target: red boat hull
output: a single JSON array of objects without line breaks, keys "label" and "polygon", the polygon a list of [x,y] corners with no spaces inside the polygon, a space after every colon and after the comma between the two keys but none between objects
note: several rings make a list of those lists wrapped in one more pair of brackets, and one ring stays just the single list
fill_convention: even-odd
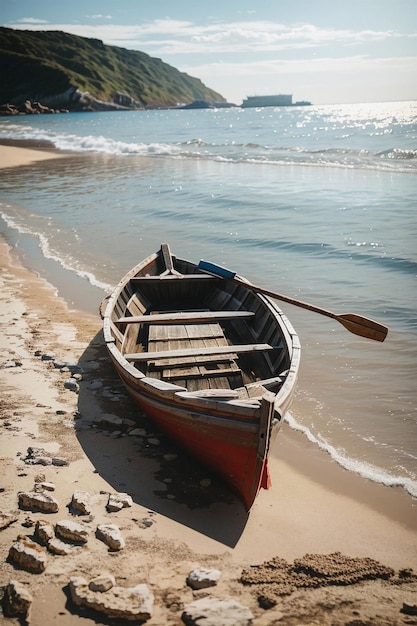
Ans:
[{"label": "red boat hull", "polygon": [[264,437],[262,439],[262,447],[259,449],[259,423],[248,422],[237,429],[235,421],[226,417],[215,420],[210,416],[194,413],[175,404],[169,405],[160,402],[158,398],[148,396],[138,392],[137,388],[132,388],[128,381],[122,377],[130,394],[138,405],[162,430],[166,434],[191,456],[197,457],[199,462],[209,468],[227,482],[242,500],[247,510],[251,508],[260,488],[269,489],[272,484],[269,471],[267,457],[271,441],[279,431],[280,421],[271,419],[273,411],[273,401],[269,408],[271,413]]}]

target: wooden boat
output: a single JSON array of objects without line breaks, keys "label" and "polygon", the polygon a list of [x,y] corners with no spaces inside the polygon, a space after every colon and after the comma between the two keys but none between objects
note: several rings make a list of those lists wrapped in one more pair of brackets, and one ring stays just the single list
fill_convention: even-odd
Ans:
[{"label": "wooden boat", "polygon": [[103,315],[104,337],[111,360],[130,394],[144,412],[180,446],[228,482],[249,510],[261,488],[269,488],[271,483],[268,468],[268,453],[292,398],[299,365],[300,347],[298,336],[283,313],[271,299],[233,281],[204,272],[196,264],[173,256],[167,244],[162,244],[161,249],[144,260],[125,275],[108,299]]}]

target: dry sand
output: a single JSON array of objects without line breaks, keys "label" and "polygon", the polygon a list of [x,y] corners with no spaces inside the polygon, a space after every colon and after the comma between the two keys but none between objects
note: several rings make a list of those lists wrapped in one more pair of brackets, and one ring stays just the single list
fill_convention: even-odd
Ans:
[{"label": "dry sand", "polygon": [[[235,599],[252,610],[255,626],[325,625],[388,626],[417,623],[417,616],[402,612],[403,604],[414,606],[417,601],[417,579],[399,577],[400,570],[417,570],[417,519],[415,503],[400,490],[375,485],[345,471],[284,425],[271,459],[272,489],[261,493],[249,515],[221,483],[181,455],[138,411],[124,392],[108,360],[102,340],[100,318],[70,310],[50,285],[20,265],[16,252],[0,242],[0,312],[1,316],[0,357],[0,471],[1,513],[17,513],[17,520],[0,532],[0,586],[13,579],[25,583],[33,596],[30,622],[33,626],[114,623],[99,615],[76,609],[68,598],[69,576],[80,575],[89,578],[110,571],[122,587],[147,582],[155,594],[154,614],[147,625],[181,625],[182,606],[203,595]],[[68,505],[75,490],[83,490],[92,496],[92,513],[84,522],[93,529],[88,544],[65,556],[48,555],[48,564],[43,574],[32,574],[8,562],[9,549],[20,533],[32,538],[34,522],[46,518],[51,524],[63,519],[77,519]],[[18,492],[31,490],[40,479],[54,483],[59,512],[47,514],[18,508]],[[95,527],[101,522],[118,524],[127,545],[122,551],[112,552],[93,536]],[[195,592],[185,583],[188,573],[196,567],[220,569],[221,578],[215,587]],[[83,377],[78,394],[63,387],[68,376],[40,357],[43,353],[83,368]],[[65,467],[29,465],[23,461],[29,447],[37,447],[69,462]],[[133,505],[113,514],[106,511],[107,494],[118,491],[132,495]],[[35,155],[1,146],[2,162],[9,166],[26,163]],[[316,555],[306,562],[322,572],[319,580],[312,567],[301,582],[291,564],[307,554]],[[354,581],[363,576],[377,574],[377,562],[396,571],[389,579]],[[102,423],[108,414],[125,419],[121,426]],[[326,585],[313,588],[314,581],[324,580],[322,570],[329,572]],[[144,430],[137,437],[127,434],[134,426]],[[0,623],[19,623],[16,618],[0,618]],[[269,567],[248,568],[269,561]],[[341,553],[330,561],[324,555]],[[242,571],[247,583],[241,584]]]},{"label": "dry sand", "polygon": [[[38,145],[36,150],[31,148],[25,148],[21,147],[0,145],[0,169],[25,165],[39,161],[47,160],[57,158],[59,158],[60,155],[53,151],[43,150],[41,151]],[[33,142],[26,142],[30,145],[33,145]]]}]

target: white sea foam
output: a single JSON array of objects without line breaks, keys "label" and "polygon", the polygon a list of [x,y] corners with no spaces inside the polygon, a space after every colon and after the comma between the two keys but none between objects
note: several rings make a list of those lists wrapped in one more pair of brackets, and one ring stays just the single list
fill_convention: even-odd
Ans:
[{"label": "white sea foam", "polygon": [[0,124],[0,137],[7,138],[51,142],[57,149],[81,153],[93,153],[117,156],[136,156],[207,160],[229,163],[266,164],[280,166],[290,166],[297,165],[313,167],[326,167],[348,169],[363,169],[383,171],[410,172],[415,173],[417,169],[417,150],[402,150],[393,146],[386,150],[374,153],[367,150],[359,150],[351,148],[309,148],[305,146],[270,145],[259,143],[239,144],[227,141],[225,143],[205,142],[200,139],[185,139],[183,143],[147,142],[136,142],[116,140],[103,135],[81,135],[72,133],[58,132],[48,129],[37,128],[27,124]]},{"label": "white sea foam", "polygon": [[9,228],[13,229],[20,233],[29,235],[39,240],[39,247],[45,259],[51,260],[60,264],[65,270],[73,272],[82,279],[87,280],[90,284],[103,290],[108,293],[113,289],[113,286],[98,280],[93,273],[79,267],[75,260],[69,258],[65,259],[55,251],[52,248],[47,236],[25,225],[20,224],[5,211],[0,209],[0,216]]},{"label": "white sea foam", "polygon": [[417,481],[405,476],[395,476],[376,466],[349,456],[342,450],[336,448],[319,435],[315,436],[308,427],[301,425],[289,411],[285,416],[285,420],[292,429],[300,432],[311,442],[327,453],[336,462],[345,469],[371,481],[391,487],[403,487],[412,497],[417,498]]}]

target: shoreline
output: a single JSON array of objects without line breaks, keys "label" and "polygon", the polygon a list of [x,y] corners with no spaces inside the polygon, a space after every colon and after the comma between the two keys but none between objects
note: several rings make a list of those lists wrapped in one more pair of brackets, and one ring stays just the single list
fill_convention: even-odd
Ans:
[{"label": "shoreline", "polygon": [[41,142],[30,142],[32,141],[23,142],[17,141],[15,142],[3,140],[0,143],[0,169],[4,169],[25,166],[40,161],[62,158],[66,156],[51,146],[42,146],[38,144]]},{"label": "shoreline", "polygon": [[[248,517],[239,502],[219,486],[219,501],[192,507],[181,501],[182,493],[171,491],[171,480],[185,480],[186,465],[174,473],[164,458],[164,445],[172,455],[169,442],[149,443],[160,436],[150,431],[145,449],[136,438],[104,425],[107,414],[136,421],[136,408],[123,392],[106,356],[101,336],[100,317],[72,310],[47,282],[20,264],[17,253],[0,238],[2,290],[0,296],[3,327],[0,354],[2,398],[7,398],[1,412],[1,450],[3,513],[17,510],[17,491],[31,489],[39,472],[55,485],[54,497],[59,501],[60,512],[47,517],[56,521],[69,516],[67,505],[75,488],[96,495],[92,521],[107,520],[100,498],[100,492],[127,492],[133,497],[133,506],[113,514],[112,521],[120,526],[129,549],[112,556],[91,541],[90,553],[50,557],[50,566],[37,577],[6,562],[8,550],[19,533],[32,534],[34,530],[23,526],[28,517],[33,521],[45,518],[45,514],[19,510],[16,522],[1,531],[2,580],[16,579],[33,589],[32,626],[45,623],[70,624],[74,617],[62,588],[76,571],[96,575],[104,570],[113,570],[116,576],[134,584],[139,569],[160,591],[173,588],[186,602],[194,596],[183,580],[194,566],[216,567],[222,571],[222,582],[212,589],[212,596],[234,597],[254,612],[254,625],[268,625],[275,611],[260,609],[251,588],[237,582],[243,567],[279,557],[289,561],[307,554],[327,554],[337,552],[350,556],[374,559],[397,570],[411,568],[417,571],[417,549],[415,539],[417,503],[400,489],[374,484],[343,469],[284,423],[271,456],[272,489],[261,493]],[[417,588],[417,582],[386,588],[379,580],[345,587],[324,587],[323,595],[334,603],[333,617],[344,619],[352,615],[344,600],[354,592],[359,615],[379,614],[381,601],[388,593],[393,599],[396,618],[386,624],[402,624],[401,602],[410,602]],[[314,589],[284,598],[279,606],[283,626],[296,615],[301,622],[301,603],[312,621],[324,596]],[[85,367],[79,394],[64,388],[65,374],[33,354],[38,350]],[[22,464],[22,460],[29,446],[38,446],[67,457],[69,465],[61,468]],[[149,624],[180,624],[178,613],[168,622],[160,602]],[[22,151],[20,161],[34,156]],[[373,608],[368,605],[373,595]]]}]

